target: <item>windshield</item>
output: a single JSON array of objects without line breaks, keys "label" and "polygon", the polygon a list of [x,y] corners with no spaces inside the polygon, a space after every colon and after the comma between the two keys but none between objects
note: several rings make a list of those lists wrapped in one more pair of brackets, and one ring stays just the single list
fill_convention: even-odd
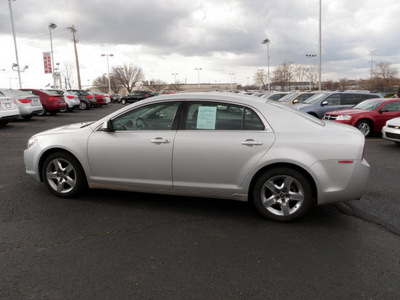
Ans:
[{"label": "windshield", "polygon": [[375,110],[383,103],[382,100],[374,99],[370,100],[366,100],[360,103],[353,107],[355,109],[368,110],[373,111],[371,110]]},{"label": "windshield", "polygon": [[277,101],[280,102],[289,102],[293,99],[297,97],[298,93],[293,93],[286,95]]},{"label": "windshield", "polygon": [[320,100],[324,98],[327,94],[328,93],[319,93],[312,96],[303,102],[305,104],[311,104],[319,102]]}]

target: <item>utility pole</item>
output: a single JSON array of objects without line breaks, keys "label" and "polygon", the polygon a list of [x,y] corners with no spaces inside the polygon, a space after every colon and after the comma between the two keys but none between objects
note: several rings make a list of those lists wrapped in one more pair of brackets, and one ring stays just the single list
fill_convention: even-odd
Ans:
[{"label": "utility pole", "polygon": [[79,89],[82,89],[81,85],[80,72],[78,56],[77,49],[76,45],[79,41],[76,37],[75,35],[77,31],[74,26],[73,24],[71,27],[67,27],[67,29],[71,31],[73,35],[73,39],[75,52],[76,64],[77,69],[78,83]]}]

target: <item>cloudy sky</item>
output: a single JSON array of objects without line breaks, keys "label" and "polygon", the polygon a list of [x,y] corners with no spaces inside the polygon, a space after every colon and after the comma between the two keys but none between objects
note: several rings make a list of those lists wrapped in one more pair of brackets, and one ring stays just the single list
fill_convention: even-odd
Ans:
[{"label": "cloudy sky", "polygon": [[[200,82],[231,82],[230,73],[234,73],[234,81],[240,84],[252,83],[256,70],[267,66],[267,47],[260,42],[266,38],[270,38],[270,69],[288,60],[300,64],[318,64],[318,57],[311,61],[305,54],[318,54],[319,0],[114,0],[17,0],[11,2],[15,27],[20,65],[29,65],[29,69],[22,73],[22,86],[27,87],[43,87],[52,81],[51,75],[44,75],[43,52],[50,51],[50,38],[48,26],[51,22],[57,24],[57,28],[52,31],[55,62],[60,63],[61,69],[68,68],[76,73],[72,33],[65,28],[74,25],[78,32],[78,49],[82,86],[89,85],[94,78],[107,72],[107,60],[100,54],[115,54],[109,59],[110,67],[130,63],[142,67],[147,80],[159,79],[170,83],[174,81],[174,72],[178,81],[197,84],[199,74],[194,68],[200,68]],[[322,0],[322,79],[327,80],[368,78],[371,58],[370,51],[375,51],[374,62],[389,62],[400,71],[400,51],[399,24],[400,0]],[[18,87],[17,72],[11,70],[11,65],[16,62],[8,0],[2,0],[0,4],[0,87]]]}]

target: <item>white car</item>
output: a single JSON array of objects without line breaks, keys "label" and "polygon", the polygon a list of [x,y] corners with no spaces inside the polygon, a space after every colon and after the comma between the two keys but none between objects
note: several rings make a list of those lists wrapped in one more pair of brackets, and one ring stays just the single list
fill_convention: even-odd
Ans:
[{"label": "white car", "polygon": [[258,98],[240,95],[204,93],[172,94],[152,97],[125,107],[95,122],[74,124],[39,133],[30,138],[24,154],[26,172],[37,180],[45,183],[49,191],[60,197],[75,197],[87,187],[227,199],[246,201],[252,201],[263,216],[280,221],[290,221],[303,215],[312,205],[359,199],[366,189],[369,175],[369,165],[364,158],[365,139],[362,133],[354,127],[323,121],[275,101],[262,101]]},{"label": "white car", "polygon": [[64,96],[64,99],[67,104],[67,107],[64,107],[60,109],[60,112],[64,112],[73,111],[74,109],[79,107],[80,103],[80,101],[79,96],[76,95],[71,92],[66,91],[68,90],[62,89],[53,89],[48,91],[54,92],[56,93]]},{"label": "white car", "polygon": [[400,117],[396,117],[398,118],[394,118],[387,121],[385,125],[382,129],[382,136],[383,138],[394,142],[400,145]]},{"label": "white car", "polygon": [[30,119],[35,115],[39,115],[43,111],[43,107],[40,101],[40,97],[23,91],[12,89],[0,89],[0,96],[4,96],[8,97],[14,101],[18,108],[20,116],[26,120]]},{"label": "white car", "polygon": [[0,97],[0,125],[4,125],[8,123],[10,121],[12,121],[16,119],[20,116],[18,107],[17,106],[12,99],[11,99],[7,97]]}]

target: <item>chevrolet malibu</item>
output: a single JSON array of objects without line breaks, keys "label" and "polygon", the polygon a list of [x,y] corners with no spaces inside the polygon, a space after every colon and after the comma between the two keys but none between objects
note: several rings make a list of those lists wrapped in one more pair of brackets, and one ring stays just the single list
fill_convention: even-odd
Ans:
[{"label": "chevrolet malibu", "polygon": [[[307,114],[270,100],[262,101],[258,98],[241,95],[188,93],[156,96],[125,107],[95,122],[74,124],[53,129],[35,135],[29,139],[24,158],[27,173],[45,184],[50,192],[60,197],[74,197],[88,188],[108,189],[227,199],[253,202],[258,211],[265,217],[280,221],[291,221],[303,215],[312,205],[359,199],[365,191],[369,175],[369,166],[364,157],[365,138],[358,130],[352,127],[320,120]],[[119,153],[112,156],[108,153]]]}]

